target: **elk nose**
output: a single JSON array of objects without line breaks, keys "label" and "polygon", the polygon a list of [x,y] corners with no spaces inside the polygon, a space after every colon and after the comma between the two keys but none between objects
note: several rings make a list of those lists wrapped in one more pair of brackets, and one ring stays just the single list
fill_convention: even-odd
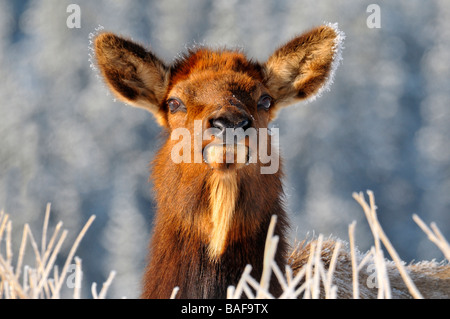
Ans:
[{"label": "elk nose", "polygon": [[245,130],[246,129],[250,126],[250,122],[249,119],[245,118],[239,120],[235,122],[222,117],[218,118],[211,121],[211,126],[218,129],[222,132],[226,132],[224,131],[228,128],[235,129],[241,128]]},{"label": "elk nose", "polygon": [[248,118],[244,117],[239,119],[235,121],[228,119],[224,117],[218,117],[220,118],[212,119],[211,122],[211,127],[215,128],[219,130],[219,134],[218,134],[221,138],[225,140],[226,133],[226,129],[230,129],[234,131],[235,130],[240,128],[244,130],[245,130],[250,127],[250,121]]}]

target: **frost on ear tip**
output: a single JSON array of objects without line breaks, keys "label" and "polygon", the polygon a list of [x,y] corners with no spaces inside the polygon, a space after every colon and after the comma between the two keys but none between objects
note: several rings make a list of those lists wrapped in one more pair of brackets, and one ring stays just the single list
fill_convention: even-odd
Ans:
[{"label": "frost on ear tip", "polygon": [[99,74],[98,70],[98,66],[95,57],[94,41],[97,36],[104,30],[104,26],[99,25],[99,26],[95,28],[93,32],[89,33],[89,39],[88,54],[89,58],[88,60],[90,63],[90,68],[97,74]]},{"label": "frost on ear tip", "polygon": [[[94,31],[89,33],[88,38],[89,38],[88,53],[88,61],[91,69],[95,75],[96,78],[101,84],[106,96],[111,97],[112,95],[101,73],[95,54],[94,42],[95,40],[105,29],[102,25],[98,25],[94,30]],[[118,100],[114,97],[111,101],[115,102]]]},{"label": "frost on ear tip", "polygon": [[326,25],[334,30],[336,34],[336,39],[335,37],[333,51],[334,51],[332,71],[334,72],[337,67],[342,60],[342,50],[344,49],[343,44],[344,41],[346,37],[344,32],[338,29],[338,23],[326,23]]},{"label": "frost on ear tip", "polygon": [[308,103],[313,101],[319,97],[325,92],[330,90],[334,80],[335,73],[342,60],[343,60],[342,55],[342,51],[344,48],[343,44],[345,39],[345,33],[338,28],[338,23],[333,23],[325,22],[324,25],[333,29],[336,34],[336,37],[334,41],[334,45],[332,49],[333,55],[331,67],[330,72],[323,86],[319,89],[317,93],[305,101]]}]

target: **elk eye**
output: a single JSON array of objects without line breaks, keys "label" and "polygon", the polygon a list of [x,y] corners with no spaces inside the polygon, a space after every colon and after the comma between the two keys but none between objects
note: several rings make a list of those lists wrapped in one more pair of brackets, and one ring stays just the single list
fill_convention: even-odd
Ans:
[{"label": "elk eye", "polygon": [[178,111],[186,111],[186,107],[184,105],[179,99],[175,98],[171,98],[167,101],[167,105],[171,113],[174,113]]},{"label": "elk eye", "polygon": [[272,98],[268,95],[264,95],[259,99],[258,104],[258,109],[262,109],[267,110],[271,107],[272,103]]}]

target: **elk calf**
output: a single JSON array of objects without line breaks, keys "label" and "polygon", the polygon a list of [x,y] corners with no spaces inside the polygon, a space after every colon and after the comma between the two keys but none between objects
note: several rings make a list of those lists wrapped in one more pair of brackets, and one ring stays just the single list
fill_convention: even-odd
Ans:
[{"label": "elk calf", "polygon": [[[226,296],[227,286],[236,284],[246,264],[253,265],[252,276],[261,277],[265,239],[271,216],[279,216],[275,232],[280,238],[275,261],[281,265],[286,263],[288,246],[286,240],[287,217],[283,205],[282,174],[280,168],[266,174],[263,170],[270,165],[259,154],[264,147],[267,154],[278,154],[271,135],[261,135],[280,109],[301,100],[315,98],[332,81],[333,73],[339,62],[341,44],[344,36],[334,25],[319,26],[293,39],[278,49],[263,63],[250,60],[239,50],[213,50],[205,47],[193,49],[172,64],[166,64],[152,52],[129,40],[110,33],[100,34],[95,41],[95,50],[98,66],[110,90],[124,102],[150,111],[167,133],[165,142],[154,159],[152,174],[157,205],[157,211],[150,247],[150,259],[143,282],[142,298],[168,298],[176,285],[180,288],[177,298],[221,298]],[[195,137],[195,127],[200,128],[207,138],[187,140],[187,147],[179,147],[181,131]],[[235,134],[239,130],[244,133],[253,130],[257,135],[258,143],[253,143],[247,134]],[[173,161],[174,149],[176,154],[196,161]],[[279,285],[273,281],[272,292],[276,296],[280,291]]]}]

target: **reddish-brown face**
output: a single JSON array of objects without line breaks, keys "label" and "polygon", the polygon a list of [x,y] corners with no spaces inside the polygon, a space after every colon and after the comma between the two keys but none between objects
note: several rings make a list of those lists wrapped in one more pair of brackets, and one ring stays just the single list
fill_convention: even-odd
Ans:
[{"label": "reddish-brown face", "polygon": [[[240,51],[200,49],[192,51],[169,67],[152,53],[135,43],[110,33],[100,34],[95,41],[95,50],[99,68],[107,83],[116,96],[129,104],[147,109],[154,114],[159,124],[167,128],[171,135],[165,146],[171,146],[171,160],[177,163],[184,162],[206,165],[218,170],[231,170],[243,167],[247,164],[264,163],[263,157],[273,153],[270,149],[271,138],[267,133],[269,122],[275,118],[279,109],[300,100],[315,97],[330,82],[333,72],[339,61],[340,46],[343,36],[333,25],[321,26],[295,38],[274,52],[264,64],[250,61]],[[276,171],[268,170],[269,174]]]},{"label": "reddish-brown face", "polygon": [[[248,62],[242,54],[237,52],[214,52],[202,50],[194,53],[178,63],[171,73],[171,80],[165,103],[167,110],[167,123],[170,131],[176,134],[178,129],[188,129],[191,136],[191,148],[193,152],[202,152],[201,157],[191,153],[193,158],[201,158],[204,163],[216,169],[225,170],[240,168],[253,162],[257,159],[257,141],[259,129],[268,127],[271,109],[276,102],[263,83],[263,76],[259,65]],[[194,149],[195,143],[201,143],[201,148]],[[189,72],[182,72],[188,68]]]}]

